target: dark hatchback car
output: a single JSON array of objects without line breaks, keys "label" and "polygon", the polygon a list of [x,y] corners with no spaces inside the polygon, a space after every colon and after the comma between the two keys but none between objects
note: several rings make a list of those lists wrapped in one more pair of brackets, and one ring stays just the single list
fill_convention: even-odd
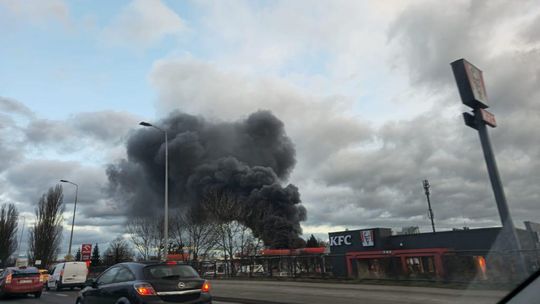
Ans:
[{"label": "dark hatchback car", "polygon": [[77,304],[119,304],[172,303],[209,304],[213,302],[210,293],[210,284],[205,280],[200,278],[198,274],[191,266],[175,262],[129,262],[117,264],[109,268],[95,279],[88,279],[85,288],[81,290],[77,299]]}]

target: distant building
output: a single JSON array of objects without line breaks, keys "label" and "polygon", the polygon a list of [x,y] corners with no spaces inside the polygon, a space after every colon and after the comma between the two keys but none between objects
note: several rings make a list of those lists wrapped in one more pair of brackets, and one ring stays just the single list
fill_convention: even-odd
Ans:
[{"label": "distant building", "polygon": [[[485,279],[491,278],[496,279],[505,276],[517,275],[517,256],[509,247],[509,243],[500,236],[501,227],[420,233],[414,227],[410,227],[393,236],[390,228],[376,228],[345,231],[329,233],[330,254],[332,258],[331,270],[334,276],[364,278],[397,278],[406,277],[432,279],[451,279],[455,280],[476,278]],[[538,269],[540,264],[538,255],[540,228],[540,224],[527,223],[527,230],[517,229],[517,233],[522,245],[523,253],[529,271]]]}]

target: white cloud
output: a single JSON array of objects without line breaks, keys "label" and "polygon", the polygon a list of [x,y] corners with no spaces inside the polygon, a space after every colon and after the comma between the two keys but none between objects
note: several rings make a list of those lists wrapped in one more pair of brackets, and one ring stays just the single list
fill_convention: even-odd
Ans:
[{"label": "white cloud", "polygon": [[121,10],[121,12],[114,19],[109,26],[104,29],[104,34],[106,41],[112,45],[120,45],[145,49],[151,47],[160,42],[167,36],[177,36],[187,29],[184,22],[174,11],[158,0],[135,0]]},{"label": "white cloud", "polygon": [[38,24],[45,21],[54,20],[59,21],[65,24],[68,24],[70,20],[70,15],[68,5],[62,0],[40,0],[28,1],[6,0],[0,0],[0,6],[3,6],[16,16],[29,22]]}]

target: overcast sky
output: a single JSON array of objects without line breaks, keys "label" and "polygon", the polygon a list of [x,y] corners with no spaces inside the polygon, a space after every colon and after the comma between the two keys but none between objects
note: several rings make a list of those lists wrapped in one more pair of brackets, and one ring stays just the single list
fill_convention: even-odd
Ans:
[{"label": "overcast sky", "polygon": [[[296,148],[296,165],[288,181],[298,186],[308,219],[302,224],[305,236],[314,233],[323,238],[327,232],[350,228],[419,226],[423,232],[430,229],[421,179],[430,179],[437,228],[498,226],[499,219],[476,131],[463,125],[461,113],[468,110],[460,101],[449,63],[464,57],[483,70],[492,114],[496,115],[499,127],[489,129],[514,222],[521,227],[524,220],[540,221],[540,8],[537,1],[267,1],[30,1],[0,0],[0,202],[14,202],[29,225],[34,219],[33,211],[40,195],[60,179],[68,179],[80,184],[75,243],[106,243],[124,231],[124,206],[106,196],[106,166],[125,157],[125,142],[140,120],[159,121],[173,109],[219,121],[237,121],[260,109],[272,111],[283,123]],[[67,245],[75,189],[65,184],[66,213],[64,251]]]}]

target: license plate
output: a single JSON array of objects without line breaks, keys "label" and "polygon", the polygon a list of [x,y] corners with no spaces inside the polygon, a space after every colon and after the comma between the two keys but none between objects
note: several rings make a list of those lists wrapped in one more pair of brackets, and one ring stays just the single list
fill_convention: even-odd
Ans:
[{"label": "license plate", "polygon": [[34,282],[31,280],[19,280],[19,283],[24,284],[28,284]]}]

